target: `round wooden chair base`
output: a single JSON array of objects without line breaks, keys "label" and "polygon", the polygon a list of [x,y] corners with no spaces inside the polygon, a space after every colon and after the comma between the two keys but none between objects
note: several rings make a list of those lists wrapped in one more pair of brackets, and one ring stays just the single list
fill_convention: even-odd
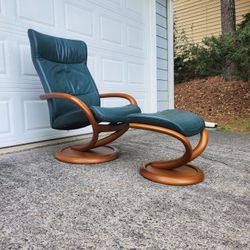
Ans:
[{"label": "round wooden chair base", "polygon": [[200,169],[189,164],[184,165],[180,167],[169,170],[161,169],[152,167],[150,164],[146,164],[145,166],[141,168],[140,172],[142,176],[152,181],[163,184],[172,185],[180,185],[180,186],[196,184],[203,181],[204,177],[203,173]]},{"label": "round wooden chair base", "polygon": [[69,163],[82,164],[94,164],[101,163],[114,160],[118,157],[119,153],[118,149],[114,147],[108,146],[102,146],[83,152],[75,150],[70,147],[65,148],[55,153],[55,158],[61,161]]}]

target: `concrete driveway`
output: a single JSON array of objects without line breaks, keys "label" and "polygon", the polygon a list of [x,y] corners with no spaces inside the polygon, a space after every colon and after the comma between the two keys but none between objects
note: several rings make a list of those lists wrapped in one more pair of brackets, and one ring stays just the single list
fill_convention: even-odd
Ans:
[{"label": "concrete driveway", "polygon": [[[119,148],[121,152],[120,158],[112,162],[99,165],[72,165],[59,162],[53,158],[53,151],[66,145],[58,145],[34,149],[0,156],[0,249],[228,249],[250,249],[250,217],[249,177],[250,155],[250,135],[211,131],[209,145],[204,154],[192,163],[198,166],[205,172],[205,181],[197,185],[184,187],[172,186],[166,186],[148,181],[139,175],[139,169],[142,164],[153,159],[163,159],[181,154],[182,147],[173,138],[143,131],[130,131],[113,144]],[[198,141],[195,136],[191,142]]]}]

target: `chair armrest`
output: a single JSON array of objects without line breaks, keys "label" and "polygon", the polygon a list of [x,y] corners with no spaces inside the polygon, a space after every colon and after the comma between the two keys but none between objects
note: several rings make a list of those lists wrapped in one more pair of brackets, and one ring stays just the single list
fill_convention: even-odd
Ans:
[{"label": "chair armrest", "polygon": [[101,96],[99,97],[104,98],[115,97],[127,99],[131,104],[136,105],[137,105],[137,101],[131,96],[127,94],[123,93],[104,93],[99,95]]},{"label": "chair armrest", "polygon": [[85,114],[89,121],[92,125],[94,127],[98,126],[97,125],[97,122],[92,112],[89,108],[83,101],[76,97],[72,95],[66,93],[58,92],[50,92],[52,93],[47,93],[40,95],[40,97],[42,100],[46,100],[55,98],[64,99],[69,101],[73,103],[79,107]]}]

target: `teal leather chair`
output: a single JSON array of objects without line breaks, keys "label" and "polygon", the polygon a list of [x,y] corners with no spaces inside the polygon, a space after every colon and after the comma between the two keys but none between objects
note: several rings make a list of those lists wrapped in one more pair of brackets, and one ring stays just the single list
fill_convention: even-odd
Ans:
[{"label": "teal leather chair", "polygon": [[[118,151],[113,147],[105,145],[121,136],[128,128],[126,121],[127,115],[140,112],[140,108],[136,104],[135,100],[127,95],[117,94],[113,93],[109,94],[100,95],[97,89],[94,81],[87,67],[87,47],[85,43],[80,41],[65,39],[49,36],[30,29],[28,32],[31,47],[32,59],[37,72],[39,76],[46,94],[42,95],[41,98],[48,100],[51,127],[60,130],[69,130],[82,128],[92,124],[93,130],[93,136],[91,141],[85,145],[79,145],[71,147],[58,151],[55,155],[57,159],[67,162],[80,163],[97,163],[112,160],[118,156]],[[120,97],[128,99],[132,103],[123,107],[111,108],[102,108],[100,105],[100,98],[105,98],[107,97]],[[108,131],[117,131],[112,135],[105,139],[98,140],[98,136],[100,132],[106,132]],[[108,125],[101,125],[100,122],[106,122],[111,123]]]},{"label": "teal leather chair", "polygon": [[[141,169],[141,174],[145,177],[153,181],[165,184],[182,185],[187,185],[197,183],[203,180],[203,173],[200,169],[189,164],[188,163],[202,153],[207,144],[208,138],[203,119],[193,113],[181,110],[167,110],[152,114],[147,114],[141,113],[136,101],[133,97],[123,93],[110,93],[100,94],[97,89],[96,85],[87,67],[87,46],[83,41],[73,40],[51,36],[29,29],[28,34],[30,42],[33,63],[42,83],[45,93],[41,95],[41,99],[47,100],[49,109],[51,128],[61,130],[70,130],[82,128],[91,125],[93,130],[92,137],[90,141],[86,144],[74,145],[58,150],[55,154],[56,159],[64,162],[82,164],[100,163],[113,160],[118,157],[118,150],[114,147],[107,144],[115,140],[127,131],[130,127],[133,128],[149,130],[170,135],[182,142],[185,148],[184,154],[178,159],[167,161],[156,161],[145,164]],[[107,108],[100,105],[100,99],[114,97],[124,98],[128,100],[130,104],[120,107]],[[197,134],[201,134],[199,144],[193,149],[187,137],[192,136]],[[111,132],[108,136],[99,139],[100,132]]]}]

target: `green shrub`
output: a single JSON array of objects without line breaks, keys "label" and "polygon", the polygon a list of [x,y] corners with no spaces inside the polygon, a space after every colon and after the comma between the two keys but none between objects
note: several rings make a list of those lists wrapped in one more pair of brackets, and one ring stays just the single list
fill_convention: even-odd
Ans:
[{"label": "green shrub", "polygon": [[175,74],[175,82],[177,83],[207,76],[222,75],[225,65],[229,65],[232,61],[235,64],[234,75],[237,76],[246,81],[250,81],[250,13],[248,13],[239,25],[235,34],[229,33],[223,34],[219,36],[213,36],[204,38],[201,44],[197,44],[189,42],[183,31],[180,35],[175,31],[175,54],[174,58]]},{"label": "green shrub", "polygon": [[217,37],[213,36],[203,39],[202,44],[198,50],[196,56],[200,63],[198,68],[197,70],[198,76],[205,76],[218,75],[222,74],[224,66],[231,62],[233,58],[234,48],[234,37],[229,32],[228,34],[224,34]]},{"label": "green shrub", "polygon": [[177,83],[189,80],[194,78],[195,77],[195,73],[197,66],[194,50],[196,46],[195,44],[189,42],[183,30],[179,35],[175,30],[174,42],[175,46],[174,47],[174,65],[175,69],[174,72],[175,82]]}]

